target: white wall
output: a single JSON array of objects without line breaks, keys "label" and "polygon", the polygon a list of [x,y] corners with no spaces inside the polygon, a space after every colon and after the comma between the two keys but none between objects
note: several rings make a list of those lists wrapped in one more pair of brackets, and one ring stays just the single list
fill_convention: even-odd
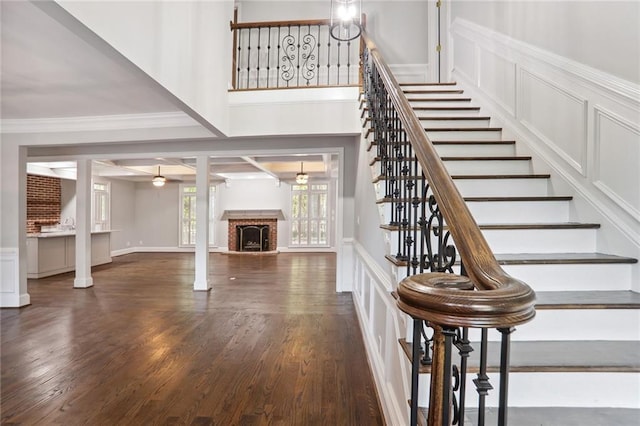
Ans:
[{"label": "white wall", "polygon": [[509,37],[513,38],[636,83],[640,83],[640,26],[638,22],[640,15],[640,2],[634,1],[478,1],[456,1],[450,2],[452,17],[464,19],[494,30]]},{"label": "white wall", "polygon": [[122,180],[111,179],[111,228],[113,231],[111,234],[111,251],[127,250],[138,245],[136,222],[136,183]]},{"label": "white wall", "polygon": [[228,125],[228,114],[226,106],[226,95],[230,80],[231,62],[231,33],[228,25],[233,15],[233,1],[121,1],[97,2],[58,1],[64,8],[183,102],[197,114],[212,125],[211,129],[226,133]]},{"label": "white wall", "polygon": [[61,179],[61,206],[60,223],[63,224],[67,218],[71,218],[75,224],[76,214],[76,181],[68,179]]},{"label": "white wall", "polygon": [[[141,247],[152,250],[174,248],[178,247],[179,203],[179,183],[169,182],[163,187],[159,188],[153,186],[148,182],[135,183],[135,241],[130,242],[136,247]],[[111,208],[118,208],[115,204]]]}]

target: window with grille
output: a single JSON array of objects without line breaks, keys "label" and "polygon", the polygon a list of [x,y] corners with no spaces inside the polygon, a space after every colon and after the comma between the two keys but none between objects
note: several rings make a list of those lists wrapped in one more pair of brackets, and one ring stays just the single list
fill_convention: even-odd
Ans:
[{"label": "window with grille", "polygon": [[110,229],[110,183],[100,183],[94,182],[92,186],[92,229],[97,230],[106,230]]},{"label": "window with grille", "polygon": [[329,246],[329,187],[328,183],[310,183],[305,185],[292,184],[291,201],[291,223],[290,242],[291,246],[320,247],[324,247]]},{"label": "window with grille", "polygon": [[[180,185],[180,222],[179,227],[180,237],[180,246],[187,247],[195,245],[196,233],[196,185]],[[209,245],[214,246],[214,206],[215,186],[211,185],[209,192]]]}]

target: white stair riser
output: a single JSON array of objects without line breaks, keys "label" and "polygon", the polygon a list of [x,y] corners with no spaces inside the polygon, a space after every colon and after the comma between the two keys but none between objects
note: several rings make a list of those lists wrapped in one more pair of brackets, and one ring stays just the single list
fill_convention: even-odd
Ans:
[{"label": "white stair riser", "polygon": [[[463,93],[448,93],[443,90],[457,90],[455,89],[444,89],[438,93],[408,93],[407,94],[405,90],[405,95],[408,100],[423,99],[423,100],[434,99],[439,99],[443,98],[450,99],[467,99],[470,97]],[[413,89],[416,90],[434,90],[432,89]],[[412,90],[411,88],[407,90]]]},{"label": "white stair riser", "polygon": [[494,253],[556,253],[560,252],[583,253],[594,252],[596,248],[596,229],[527,229],[525,230],[483,230],[483,234]]},{"label": "white stair riser", "polygon": [[[512,341],[534,341],[538,340],[545,341],[596,340],[620,340],[627,341],[640,339],[640,309],[538,309],[535,318],[530,322],[516,327],[516,331],[511,334]],[[480,341],[480,331],[476,329],[470,329],[469,336],[470,341]],[[491,328],[488,335],[490,341],[500,341],[500,333]]]},{"label": "white stair riser", "polygon": [[632,266],[628,264],[549,264],[543,265],[533,264],[531,265],[502,265],[503,269],[512,276],[525,282],[536,291],[600,291],[631,290],[631,274]]},{"label": "white stair riser", "polygon": [[[427,110],[423,109],[421,110],[415,110],[416,115],[421,118],[424,117],[476,117],[480,115],[480,110],[476,109],[468,110],[470,109],[429,109]],[[440,106],[432,105],[431,107],[438,108]],[[469,105],[464,105],[465,108]]]},{"label": "white stair riser", "polygon": [[411,83],[402,85],[401,88],[403,91],[414,90],[431,90],[435,91],[442,90],[452,90],[461,89],[455,84],[450,84],[444,85],[435,83],[431,83],[425,82],[425,84],[414,84],[412,81]]},{"label": "white stair riser", "polygon": [[528,174],[532,172],[532,166],[531,161],[519,160],[493,160],[471,161],[464,161],[446,160],[444,164],[450,175],[479,175],[510,174]]},{"label": "white stair riser", "polygon": [[426,100],[426,101],[409,100],[410,105],[414,108],[417,107],[473,107],[479,106],[471,101],[458,100],[444,101],[436,101],[434,100],[430,101]]},{"label": "white stair riser", "polygon": [[[477,223],[482,224],[511,224],[534,223],[558,223],[568,221],[569,215],[569,201],[532,201],[476,202],[470,201],[467,205]],[[381,223],[388,223],[395,204],[391,203],[382,203],[378,204],[381,213],[387,220]]]},{"label": "white stair riser", "polygon": [[[592,229],[504,229],[496,230],[486,229],[482,232],[493,253],[555,253],[559,252],[586,253],[595,251],[596,243],[596,230]],[[391,248],[397,247],[400,231],[386,231],[390,234]],[[390,254],[396,254],[396,248]],[[436,243],[436,238],[431,238],[434,243]],[[417,237],[420,238],[420,232]],[[450,243],[454,240],[450,239]]]},{"label": "white stair riser", "polygon": [[548,179],[517,179],[454,179],[454,182],[463,197],[477,197],[500,196],[544,196],[549,195]]},{"label": "white stair riser", "polygon": [[493,202],[467,202],[467,205],[477,223],[484,224],[549,223],[557,223],[569,221],[569,201],[513,201]]},{"label": "white stair riser", "polygon": [[484,128],[489,127],[490,121],[489,119],[483,120],[432,120],[423,118],[419,120],[424,128],[475,128],[482,127]]},{"label": "white stair riser", "polygon": [[[508,406],[515,407],[600,407],[640,408],[640,373],[597,373],[593,372],[557,373],[518,373],[510,373],[509,383]],[[476,378],[476,374],[468,374],[467,379],[466,408],[478,407],[477,394],[472,380]],[[489,373],[490,382],[494,388],[489,394],[486,400],[487,406],[497,407],[498,403],[499,391],[499,377],[497,373]]]},{"label": "white stair riser", "polygon": [[499,144],[476,145],[472,144],[436,144],[435,148],[439,156],[443,157],[452,156],[511,156],[516,155],[515,146],[513,145]]},{"label": "white stair riser", "polygon": [[460,141],[474,141],[501,140],[501,130],[481,131],[444,131],[434,130],[432,131],[427,131],[428,137],[433,141],[445,141],[449,140]]}]

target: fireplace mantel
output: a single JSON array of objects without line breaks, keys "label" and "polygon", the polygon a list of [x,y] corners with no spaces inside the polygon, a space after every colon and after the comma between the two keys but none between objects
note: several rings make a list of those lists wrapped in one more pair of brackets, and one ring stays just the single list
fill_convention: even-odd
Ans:
[{"label": "fireplace mantel", "polygon": [[285,220],[285,217],[281,209],[272,209],[268,210],[224,210],[220,220],[227,220],[231,219],[235,220],[250,219],[272,219]]}]

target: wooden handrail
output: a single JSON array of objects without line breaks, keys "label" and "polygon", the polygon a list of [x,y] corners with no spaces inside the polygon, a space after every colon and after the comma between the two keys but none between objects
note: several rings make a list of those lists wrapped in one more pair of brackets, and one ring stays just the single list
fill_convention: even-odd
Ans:
[{"label": "wooden handrail", "polygon": [[299,20],[277,21],[251,22],[240,23],[236,22],[230,21],[230,29],[233,30],[237,29],[256,28],[281,27],[291,26],[320,25],[330,25],[330,19],[316,19],[314,20]]},{"label": "wooden handrail", "polygon": [[398,305],[405,312],[441,325],[473,327],[509,327],[527,322],[535,316],[535,294],[529,286],[509,275],[501,268],[453,181],[396,80],[371,38],[364,30],[362,36],[404,128],[413,149],[452,235],[468,276],[477,291],[467,291],[450,287],[446,282],[456,278],[450,274],[431,274],[417,275],[405,280],[398,290],[399,300]]}]

